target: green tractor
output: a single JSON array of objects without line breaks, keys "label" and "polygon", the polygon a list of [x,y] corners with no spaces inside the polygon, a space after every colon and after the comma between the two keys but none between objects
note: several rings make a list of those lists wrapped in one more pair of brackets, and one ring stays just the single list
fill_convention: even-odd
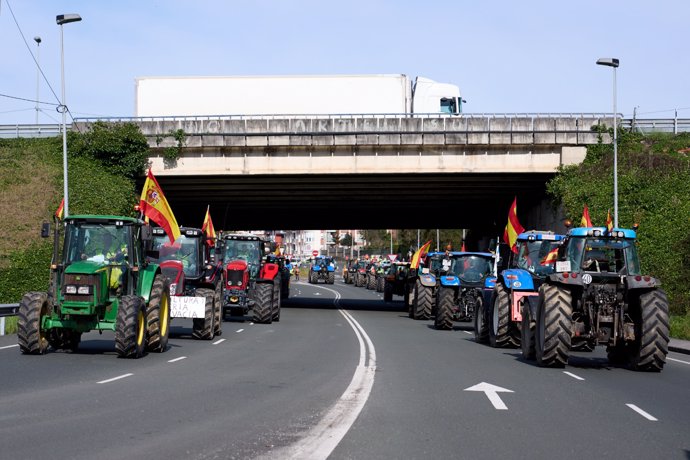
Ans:
[{"label": "green tractor", "polygon": [[[167,349],[170,315],[170,286],[157,264],[148,263],[146,255],[152,241],[151,228],[142,220],[128,217],[92,215],[72,215],[64,220],[64,244],[60,252],[60,225],[56,225],[53,233],[54,243],[48,292],[29,292],[21,299],[18,316],[18,343],[22,354],[44,354],[49,348],[76,351],[82,334],[93,330],[114,331],[116,352],[122,358],[140,358],[146,351],[161,352]],[[44,223],[42,237],[50,236],[50,224]]]}]

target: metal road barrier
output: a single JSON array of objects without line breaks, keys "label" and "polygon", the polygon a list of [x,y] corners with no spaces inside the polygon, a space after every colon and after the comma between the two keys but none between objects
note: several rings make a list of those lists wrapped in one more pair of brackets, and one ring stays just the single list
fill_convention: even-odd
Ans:
[{"label": "metal road barrier", "polygon": [[5,317],[16,316],[18,313],[19,307],[19,303],[15,303],[13,304],[0,304],[0,336],[5,335]]},{"label": "metal road barrier", "polygon": [[[62,133],[61,128],[61,124],[15,124],[13,125],[0,125],[0,138],[30,138],[53,137],[60,135]],[[71,125],[67,125],[67,130],[71,130]]]}]

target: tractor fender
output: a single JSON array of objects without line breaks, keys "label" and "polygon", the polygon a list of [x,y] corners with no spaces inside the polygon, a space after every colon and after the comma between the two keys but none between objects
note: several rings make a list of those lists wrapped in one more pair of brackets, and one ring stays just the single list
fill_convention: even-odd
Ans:
[{"label": "tractor fender", "polygon": [[331,266],[328,266],[327,269],[328,272],[334,272],[335,270],[335,268]]},{"label": "tractor fender", "polygon": [[260,271],[259,278],[266,280],[274,280],[277,275],[278,275],[279,271],[279,265],[272,263],[267,263],[262,266]]},{"label": "tractor fender", "polygon": [[493,277],[493,276],[487,278],[484,283],[484,289],[493,290],[497,282],[497,277]]},{"label": "tractor fender", "polygon": [[507,269],[502,272],[500,276],[502,282],[505,287],[509,289],[534,291],[535,290],[532,276],[526,270],[518,269]]},{"label": "tractor fender", "polygon": [[639,289],[652,289],[660,287],[661,285],[660,281],[654,277],[641,275],[628,275],[624,277],[624,284],[628,290]]},{"label": "tractor fender", "polygon": [[436,287],[436,278],[434,275],[430,274],[422,274],[419,276],[419,280],[422,285],[426,287]]},{"label": "tractor fender", "polygon": [[138,293],[144,300],[147,305],[150,298],[150,295],[156,275],[160,274],[161,272],[159,265],[155,264],[149,264],[139,270],[138,285]]},{"label": "tractor fender", "polygon": [[182,262],[175,260],[168,260],[161,262],[160,267],[161,271],[170,281],[171,286],[176,285],[174,296],[183,296],[185,293],[184,284],[185,286],[185,276]]},{"label": "tractor fender", "polygon": [[439,277],[441,286],[448,287],[458,287],[460,284],[459,278],[457,276],[451,275],[449,276],[441,276]]}]

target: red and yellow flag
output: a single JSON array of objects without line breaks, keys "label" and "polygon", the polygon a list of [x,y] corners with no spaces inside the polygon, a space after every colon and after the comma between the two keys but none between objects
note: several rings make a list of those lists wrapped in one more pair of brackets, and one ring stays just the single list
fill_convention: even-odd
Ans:
[{"label": "red and yellow flag", "polygon": [[516,204],[517,199],[516,196],[509,210],[507,226],[505,228],[503,238],[504,242],[508,244],[513,252],[516,253],[518,252],[517,244],[517,238],[520,233],[524,232],[524,228],[520,224],[518,220]]},{"label": "red and yellow flag", "polygon": [[210,214],[210,205],[208,205],[206,214],[203,222],[202,229],[208,239],[207,240],[207,244],[212,248],[215,244],[216,234]]},{"label": "red and yellow flag", "polygon": [[149,169],[146,180],[143,187],[140,199],[140,209],[142,214],[163,228],[172,243],[181,235],[179,227],[172,211],[162,191],[151,170]]},{"label": "red and yellow flag", "polygon": [[420,247],[414,254],[411,259],[410,268],[414,268],[414,269],[418,268],[421,259],[425,257],[429,251],[430,245],[432,241],[430,240]]},{"label": "red and yellow flag", "polygon": [[558,251],[558,247],[554,247],[554,248],[550,250],[540,263],[543,266],[551,265],[557,261]]},{"label": "red and yellow flag", "polygon": [[63,197],[60,204],[55,213],[55,216],[60,220],[62,220],[64,216],[64,197]]},{"label": "red and yellow flag", "polygon": [[581,220],[581,227],[591,227],[593,226],[592,221],[590,217],[587,205],[584,206],[583,214]]},{"label": "red and yellow flag", "polygon": [[611,232],[613,229],[613,221],[610,212],[610,208],[607,212],[606,227],[608,232]]}]

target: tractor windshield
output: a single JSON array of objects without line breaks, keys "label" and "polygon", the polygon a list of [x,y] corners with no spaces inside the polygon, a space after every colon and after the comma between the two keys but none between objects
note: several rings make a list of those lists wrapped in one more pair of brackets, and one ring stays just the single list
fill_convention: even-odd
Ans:
[{"label": "tractor windshield", "polygon": [[591,272],[636,275],[641,273],[636,247],[633,239],[592,238],[572,237],[567,247],[566,256],[571,266],[571,270],[575,272]]},{"label": "tractor windshield", "polygon": [[560,245],[560,242],[549,240],[535,240],[531,241],[518,241],[518,252],[515,258],[515,264],[517,268],[526,270],[538,277],[544,277],[555,272],[554,266],[556,259],[557,250]]},{"label": "tractor windshield", "polygon": [[225,241],[225,249],[224,260],[227,262],[234,260],[243,260],[256,267],[260,266],[262,253],[261,252],[261,241],[257,240],[238,240],[230,239]]},{"label": "tractor windshield", "polygon": [[127,257],[131,231],[131,226],[119,226],[108,224],[99,224],[74,222],[67,225],[66,229],[64,250],[63,251],[65,265],[78,261],[87,260],[104,263],[122,263]]},{"label": "tractor windshield", "polygon": [[200,260],[200,252],[199,247],[202,240],[199,238],[191,238],[181,235],[175,242],[171,244],[168,235],[155,235],[154,240],[153,249],[159,252],[159,259],[152,259],[152,262],[158,263],[169,260],[179,260],[183,265],[184,274],[188,277],[195,278],[200,276],[203,261]]},{"label": "tractor windshield", "polygon": [[458,276],[461,280],[469,282],[475,282],[480,281],[492,274],[493,264],[492,259],[473,255],[455,256],[452,261],[449,273],[453,273]]}]

